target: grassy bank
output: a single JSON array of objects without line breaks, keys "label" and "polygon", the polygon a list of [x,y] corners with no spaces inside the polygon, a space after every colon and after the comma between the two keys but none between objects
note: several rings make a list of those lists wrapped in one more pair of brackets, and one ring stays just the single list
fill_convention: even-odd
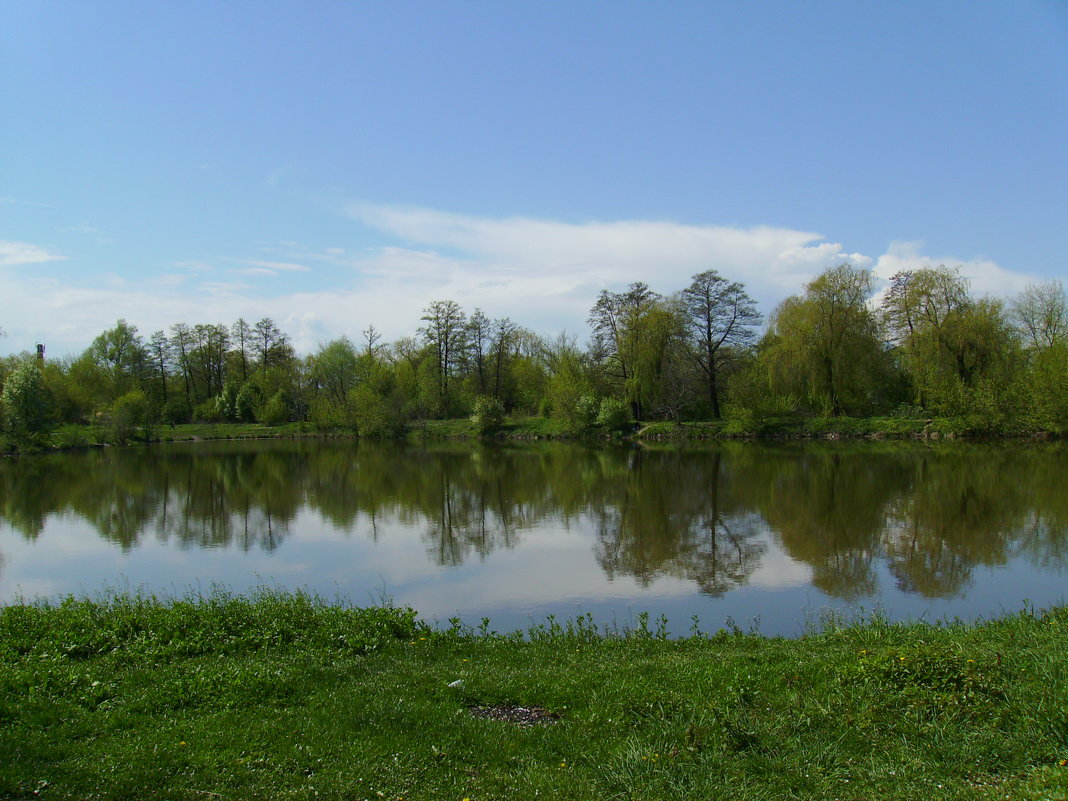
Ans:
[{"label": "grassy bank", "polygon": [[[647,440],[785,439],[798,438],[945,439],[1049,436],[1048,432],[1025,430],[991,430],[978,422],[957,418],[937,418],[931,419],[888,417],[773,419],[758,421],[726,420],[706,422],[660,422],[636,424],[627,435],[616,434],[611,436]],[[197,423],[156,427],[146,435],[131,437],[130,442],[160,442],[235,439],[316,437],[355,438],[355,432],[348,430],[320,430],[307,423],[294,422],[271,427],[260,423]],[[34,441],[16,444],[0,436],[0,453],[31,452],[78,449],[116,444],[114,436],[106,426],[65,424],[48,435]],[[507,440],[564,439],[606,439],[609,434],[595,430],[578,436],[561,421],[542,417],[509,417],[492,438]],[[480,435],[471,419],[457,419],[421,421],[410,426],[407,437],[411,442],[426,439],[478,439]]]},{"label": "grassy bank", "polygon": [[0,796],[16,798],[149,798],[527,799],[536,797],[583,799],[1047,799],[1068,797],[1068,609],[1019,614],[977,626],[839,625],[792,641],[731,632],[669,641],[646,628],[607,637],[582,621],[537,627],[524,637],[462,630],[431,631],[405,609],[342,609],[299,595],[265,594],[247,599],[223,596],[170,602],[126,597],[2,608],[0,626]]}]

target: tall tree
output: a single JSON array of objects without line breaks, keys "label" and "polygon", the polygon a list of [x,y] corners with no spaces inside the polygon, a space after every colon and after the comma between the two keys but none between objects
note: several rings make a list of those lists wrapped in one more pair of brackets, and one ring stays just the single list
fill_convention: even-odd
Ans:
[{"label": "tall tree", "polygon": [[473,369],[477,394],[486,394],[487,385],[486,368],[486,358],[491,336],[491,320],[477,307],[467,320],[466,326],[465,337],[468,347],[470,363]]},{"label": "tall tree", "polygon": [[258,358],[260,368],[266,368],[272,366],[279,361],[288,343],[288,339],[271,318],[262,318],[253,327],[254,345]]},{"label": "tall tree", "polygon": [[625,291],[615,293],[603,289],[591,310],[588,321],[594,332],[592,348],[595,359],[604,365],[607,374],[618,382],[629,397],[635,419],[642,419],[644,410],[641,393],[636,391],[635,380],[636,364],[643,341],[640,320],[660,301],[660,295],[652,290],[643,282],[634,282]]},{"label": "tall tree", "polygon": [[1039,284],[1029,284],[1012,302],[1010,308],[1011,316],[1030,347],[1036,350],[1044,350],[1068,338],[1068,302],[1062,282],[1050,280]]},{"label": "tall tree", "polygon": [[153,370],[159,379],[160,393],[160,401],[165,404],[168,398],[167,374],[171,359],[171,347],[164,331],[160,330],[154,332],[147,345],[146,349],[152,364]]},{"label": "tall tree", "polygon": [[492,361],[493,383],[493,396],[505,402],[506,408],[510,408],[512,404],[503,397],[506,393],[510,376],[509,368],[515,356],[518,328],[509,318],[497,318],[493,323],[490,335],[490,342],[489,346]]},{"label": "tall tree", "polygon": [[466,339],[466,316],[457,302],[450,300],[434,301],[424,311],[422,319],[427,324],[419,329],[425,345],[431,348],[435,356],[434,375],[437,392],[436,400],[439,414],[449,414],[452,410],[452,381],[464,351]]},{"label": "tall tree", "polygon": [[806,286],[804,295],[788,298],[776,309],[761,356],[770,366],[774,379],[772,383],[781,389],[796,392],[835,416],[858,411],[864,405],[871,388],[875,364],[883,352],[878,338],[875,318],[867,304],[873,288],[871,273],[846,263],[826,270]]},{"label": "tall tree", "polygon": [[712,269],[693,276],[691,285],[682,292],[692,339],[692,351],[703,376],[707,399],[715,418],[721,418],[720,387],[722,369],[732,349],[749,347],[755,340],[755,327],[762,320],[754,301],[746,292],[742,284],[728,281]]},{"label": "tall tree", "polygon": [[941,413],[960,414],[968,410],[977,386],[1000,374],[998,381],[1003,383],[1009,376],[1002,368],[1012,361],[1012,353],[1017,346],[1002,303],[994,298],[974,299],[959,269],[940,267],[901,271],[893,277],[882,304],[883,319],[890,341],[899,346],[919,405]]},{"label": "tall tree", "polygon": [[103,332],[94,339],[87,352],[93,361],[106,377],[106,386],[101,388],[103,393],[98,402],[108,406],[114,399],[140,385],[145,376],[148,361],[142,338],[137,334],[137,327],[120,318],[114,327]]},{"label": "tall tree", "polygon": [[239,318],[233,325],[231,329],[231,338],[236,350],[241,371],[241,380],[242,384],[248,380],[249,372],[249,353],[256,335],[253,329],[244,318]]},{"label": "tall tree", "polygon": [[195,390],[190,361],[190,352],[193,346],[192,329],[185,323],[177,323],[171,326],[171,343],[178,365],[182,372],[184,383],[186,400],[188,404],[192,405]]}]

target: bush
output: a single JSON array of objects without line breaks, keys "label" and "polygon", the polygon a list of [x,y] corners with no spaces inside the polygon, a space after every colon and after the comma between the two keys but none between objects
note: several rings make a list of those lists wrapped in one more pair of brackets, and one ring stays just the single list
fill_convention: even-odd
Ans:
[{"label": "bush", "polygon": [[237,403],[238,390],[235,384],[231,381],[227,381],[221,393],[215,398],[216,406],[216,415],[220,420],[233,422],[238,420]]},{"label": "bush", "polygon": [[253,382],[246,382],[237,394],[235,401],[235,414],[238,421],[247,423],[256,421],[263,399],[261,389]]},{"label": "bush", "polygon": [[126,442],[134,435],[139,434],[142,439],[148,439],[153,435],[154,414],[147,396],[143,390],[134,390],[119,397],[112,405],[110,426],[112,435],[115,441],[121,444]]},{"label": "bush", "polygon": [[262,406],[259,416],[259,421],[263,424],[269,426],[277,426],[288,422],[289,416],[289,411],[284,396],[283,391],[279,390]]},{"label": "bush", "polygon": [[193,415],[193,410],[188,400],[183,397],[171,397],[164,405],[162,411],[162,418],[164,422],[173,426],[176,425],[189,423]]},{"label": "bush", "polygon": [[192,412],[192,419],[197,422],[212,423],[219,422],[218,409],[218,403],[213,397],[196,405]]},{"label": "bush", "polygon": [[504,405],[499,399],[488,396],[480,396],[475,402],[473,412],[470,419],[475,426],[479,434],[484,436],[496,432],[504,422]]},{"label": "bush", "polygon": [[347,397],[348,405],[355,429],[360,437],[379,438],[400,438],[406,433],[409,420],[415,415],[410,405],[406,405],[403,396],[395,390],[387,392],[379,391],[364,383],[351,390]]},{"label": "bush", "polygon": [[587,431],[593,427],[597,420],[599,411],[599,405],[597,399],[592,395],[587,394],[581,396],[575,404],[574,423],[576,429],[583,432]]},{"label": "bush", "polygon": [[604,398],[601,402],[598,414],[596,419],[597,425],[610,432],[622,432],[630,428],[633,422],[631,417],[630,410],[626,403],[616,398]]}]

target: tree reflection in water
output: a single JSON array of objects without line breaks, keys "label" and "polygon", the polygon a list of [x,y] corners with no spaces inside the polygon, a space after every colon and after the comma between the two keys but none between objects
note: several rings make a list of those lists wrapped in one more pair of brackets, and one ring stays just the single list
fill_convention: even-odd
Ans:
[{"label": "tree reflection in water", "polygon": [[885,568],[900,591],[929,598],[952,597],[967,589],[976,566],[994,567],[1021,558],[1050,569],[1065,569],[1068,520],[1068,450],[1063,445],[867,443],[729,443],[705,447],[589,446],[561,443],[490,445],[455,443],[416,445],[307,440],[201,443],[27,457],[0,463],[0,518],[29,541],[36,538],[52,515],[73,515],[88,521],[103,538],[127,551],[152,538],[184,547],[274,551],[294,533],[297,514],[311,509],[336,529],[379,538],[382,524],[397,523],[419,530],[429,560],[439,566],[455,566],[521,545],[523,538],[548,526],[593,528],[595,558],[609,580],[630,576],[643,588],[665,575],[694,583],[702,592],[716,597],[750,580],[773,543],[812,571],[812,584],[829,595],[852,601],[877,593],[880,568]]}]

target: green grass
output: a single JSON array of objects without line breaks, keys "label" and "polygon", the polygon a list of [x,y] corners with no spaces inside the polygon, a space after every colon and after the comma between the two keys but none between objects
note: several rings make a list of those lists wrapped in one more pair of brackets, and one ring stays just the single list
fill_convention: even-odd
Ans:
[{"label": "green grass", "polygon": [[[605,634],[585,620],[546,624],[519,636],[465,630],[431,631],[409,609],[353,609],[297,594],[265,592],[247,599],[222,595],[176,600],[115,596],[89,601],[7,606],[0,615],[0,796],[16,798],[151,798],[524,799],[541,797],[581,799],[1050,799],[1068,797],[1068,609],[1019,614],[976,626],[891,625],[878,621],[833,626],[792,641],[728,631],[669,641],[643,621],[635,631]],[[471,715],[471,706],[537,706],[560,715],[554,724],[526,727]]]},{"label": "green grass", "polygon": [[[1028,436],[1037,433],[1029,429],[992,431],[964,418],[942,418],[926,419],[890,416],[859,418],[801,418],[754,420],[735,419],[699,422],[645,422],[636,426],[636,438],[646,440],[768,439],[789,438],[935,438]],[[149,438],[153,441],[181,441],[225,439],[316,437],[355,437],[351,431],[321,431],[306,423],[295,422],[277,426],[268,426],[258,423],[193,423],[174,426],[162,425],[156,426]],[[0,436],[0,453],[33,452],[55,449],[76,449],[112,444],[112,436],[104,426],[64,424],[42,440],[16,444]],[[562,421],[542,417],[508,417],[495,439],[578,439]],[[467,417],[457,419],[418,421],[409,427],[408,439],[479,439],[476,427]],[[584,438],[605,439],[607,434],[595,431]]]}]

